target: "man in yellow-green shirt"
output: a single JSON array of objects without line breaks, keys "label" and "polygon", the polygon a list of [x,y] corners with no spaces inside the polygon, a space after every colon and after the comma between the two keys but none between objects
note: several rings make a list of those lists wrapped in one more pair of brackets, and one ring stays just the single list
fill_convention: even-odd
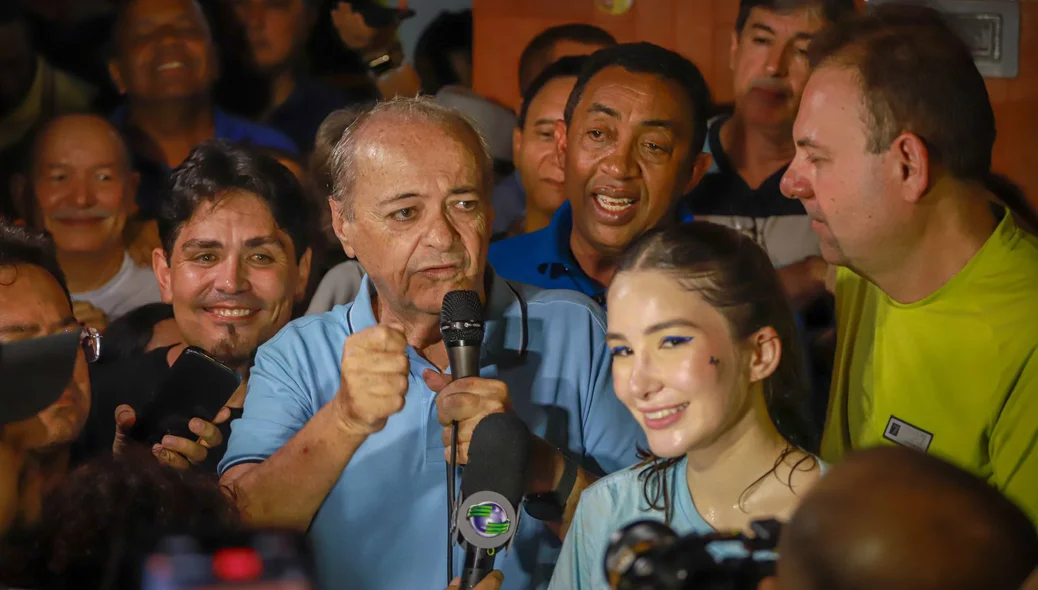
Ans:
[{"label": "man in yellow-green shirt", "polygon": [[[996,123],[984,83],[965,44],[931,10],[919,7],[883,6],[824,31],[809,48],[814,71],[806,87],[794,129],[797,153],[783,181],[783,193],[802,201],[820,238],[823,257],[838,268],[835,287],[838,323],[836,360],[822,454],[826,462],[838,461],[848,450],[880,444],[897,444],[941,456],[985,478],[1038,520],[1038,240],[1019,226],[1013,214],[1029,227],[1038,226],[1038,216],[1019,195],[992,190],[990,168]],[[1007,204],[1013,212],[992,214],[991,203]]]}]

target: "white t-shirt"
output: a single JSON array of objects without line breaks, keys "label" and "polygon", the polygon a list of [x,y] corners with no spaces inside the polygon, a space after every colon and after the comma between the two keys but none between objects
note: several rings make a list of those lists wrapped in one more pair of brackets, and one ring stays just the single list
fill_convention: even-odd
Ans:
[{"label": "white t-shirt", "polygon": [[97,289],[87,292],[71,293],[72,301],[86,301],[103,311],[111,321],[145,304],[161,302],[161,295],[153,270],[149,267],[138,267],[129,255],[124,253],[124,259],[121,267],[117,274],[105,284]]}]

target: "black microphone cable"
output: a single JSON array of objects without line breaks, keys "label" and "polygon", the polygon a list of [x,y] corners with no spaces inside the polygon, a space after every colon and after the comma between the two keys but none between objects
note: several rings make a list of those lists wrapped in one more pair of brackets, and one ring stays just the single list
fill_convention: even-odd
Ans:
[{"label": "black microphone cable", "polygon": [[447,549],[447,584],[449,586],[453,578],[453,557],[455,510],[456,470],[457,460],[458,426],[458,422],[453,420],[451,428],[450,460],[447,466],[447,511],[448,521],[447,532],[448,536]]}]

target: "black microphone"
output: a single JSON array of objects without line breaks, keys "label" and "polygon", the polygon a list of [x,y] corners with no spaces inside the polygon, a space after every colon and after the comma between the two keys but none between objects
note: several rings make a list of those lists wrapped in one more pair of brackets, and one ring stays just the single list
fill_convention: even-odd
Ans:
[{"label": "black microphone", "polygon": [[444,297],[441,309],[441,334],[447,349],[452,376],[455,380],[479,375],[479,366],[482,343],[484,336],[483,307],[477,292],[469,290],[455,290],[447,293]]},{"label": "black microphone", "polygon": [[[460,379],[479,375],[481,349],[484,336],[483,311],[482,303],[477,292],[470,290],[456,290],[447,293],[444,297],[441,309],[441,335],[447,350],[450,369],[453,379]],[[453,574],[453,540],[451,531],[454,524],[457,452],[458,423],[454,421],[451,428],[450,460],[446,467],[447,471],[448,527],[447,554],[447,572],[448,584]]]},{"label": "black microphone", "polygon": [[461,492],[462,502],[458,510],[456,526],[466,550],[465,564],[461,581],[461,590],[471,590],[492,571],[496,553],[509,545],[516,532],[518,523],[518,510],[525,486],[525,475],[530,452],[530,435],[526,426],[516,415],[508,413],[489,414],[476,425],[469,448],[469,459],[462,481]]}]

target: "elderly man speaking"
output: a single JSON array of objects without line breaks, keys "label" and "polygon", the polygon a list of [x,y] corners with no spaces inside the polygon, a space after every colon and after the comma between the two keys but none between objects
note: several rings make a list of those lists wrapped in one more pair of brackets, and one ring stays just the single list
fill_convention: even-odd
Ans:
[{"label": "elderly man speaking", "polygon": [[[540,521],[524,514],[513,547],[494,564],[505,573],[505,588],[539,588],[547,585],[560,545],[558,537],[581,492],[601,470],[611,471],[633,463],[642,434],[613,393],[603,317],[592,301],[579,293],[543,290],[503,280],[485,263],[493,215],[490,205],[491,161],[481,137],[461,115],[426,98],[383,101],[361,116],[346,132],[334,151],[335,196],[330,200],[336,233],[348,255],[355,256],[369,273],[355,302],[293,322],[259,350],[249,383],[243,418],[235,422],[221,470],[223,484],[231,488],[248,522],[310,531],[324,588],[441,589],[446,578],[447,530],[445,442],[451,420],[460,422],[459,460],[463,463],[473,428],[486,414],[509,411],[519,415],[535,435],[526,492],[541,497]],[[475,289],[483,299],[486,330],[479,376],[451,381],[447,354],[439,329],[443,295],[457,289]],[[455,547],[453,575],[460,575],[465,555]]]}]

